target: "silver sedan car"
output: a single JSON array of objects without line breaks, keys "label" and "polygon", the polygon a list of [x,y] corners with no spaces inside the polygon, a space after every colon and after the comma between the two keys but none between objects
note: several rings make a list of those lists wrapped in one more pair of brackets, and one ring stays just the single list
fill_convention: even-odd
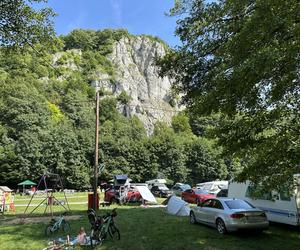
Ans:
[{"label": "silver sedan car", "polygon": [[212,198],[214,199],[209,199],[195,207],[192,208],[190,214],[190,223],[194,224],[197,222],[206,224],[212,226],[216,227],[219,233],[224,234],[228,232],[236,231],[240,229],[254,229],[258,231],[262,231],[268,229],[269,223],[266,216],[265,212],[252,206],[252,205],[243,200],[238,199],[220,198]]}]

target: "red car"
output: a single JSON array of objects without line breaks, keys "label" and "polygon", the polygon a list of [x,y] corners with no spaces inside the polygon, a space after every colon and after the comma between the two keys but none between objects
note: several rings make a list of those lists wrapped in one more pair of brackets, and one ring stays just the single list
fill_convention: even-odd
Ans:
[{"label": "red car", "polygon": [[[105,195],[104,199],[106,202],[113,203],[120,203],[120,198],[121,197],[119,194],[119,189],[118,189],[113,188],[106,191],[105,190]],[[142,198],[140,194],[136,189],[132,188],[128,191],[126,196],[124,200],[121,201],[122,203],[133,202],[140,202]]]},{"label": "red car", "polygon": [[206,200],[211,198],[215,198],[215,195],[209,194],[207,191],[199,189],[188,189],[184,191],[181,196],[183,200],[189,203],[192,203],[197,204],[202,203]]}]

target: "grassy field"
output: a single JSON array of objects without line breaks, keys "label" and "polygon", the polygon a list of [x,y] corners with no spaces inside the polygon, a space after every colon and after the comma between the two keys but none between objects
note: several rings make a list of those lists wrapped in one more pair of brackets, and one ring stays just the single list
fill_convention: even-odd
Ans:
[{"label": "grassy field", "polygon": [[[190,225],[188,221],[188,217],[179,217],[168,215],[163,208],[144,208],[137,206],[119,206],[116,219],[116,223],[121,232],[121,240],[113,242],[109,239],[103,243],[104,244],[96,249],[221,249],[299,249],[300,243],[300,229],[281,225],[271,225],[269,230],[260,235],[255,235],[247,233],[240,233],[225,235],[219,235],[215,229],[200,225]],[[0,249],[42,249],[46,246],[48,241],[44,234],[44,230],[47,220],[43,223],[18,225],[9,225],[2,219],[0,222]],[[71,235],[77,235],[79,228],[83,226],[88,233],[90,227],[86,215],[86,204],[77,205],[71,205],[72,210],[72,214],[82,215],[81,218],[75,221],[70,221],[71,227]],[[102,208],[99,213],[102,214],[114,207]],[[9,214],[4,217],[13,219],[15,215]],[[61,233],[56,236],[64,235]],[[18,213],[22,213],[21,209]]]},{"label": "grassy field", "polygon": [[[74,202],[86,202],[87,200],[87,193],[81,192],[74,194],[67,194],[68,201],[71,203]],[[15,198],[15,202],[14,200],[15,205],[21,205],[25,204],[27,205],[30,199],[30,196],[26,196],[16,195]],[[45,195],[35,195],[33,199],[31,204],[36,205],[40,203],[45,197]],[[59,200],[64,200],[64,196],[63,193],[54,194],[56,195],[54,196]]]}]

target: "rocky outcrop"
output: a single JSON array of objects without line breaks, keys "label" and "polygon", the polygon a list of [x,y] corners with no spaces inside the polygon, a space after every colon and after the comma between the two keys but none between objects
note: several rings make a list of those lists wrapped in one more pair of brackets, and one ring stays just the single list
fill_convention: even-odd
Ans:
[{"label": "rocky outcrop", "polygon": [[158,69],[155,65],[155,58],[163,56],[166,52],[165,45],[159,42],[144,36],[139,36],[135,37],[124,37],[113,45],[113,52],[109,55],[109,59],[115,66],[115,70],[116,74],[113,80],[108,75],[99,73],[96,80],[91,83],[98,89],[106,89],[116,96],[125,91],[131,98],[130,104],[119,105],[119,110],[129,117],[135,115],[143,122],[149,135],[153,132],[154,124],[158,121],[162,121],[170,124],[172,117],[176,113],[177,107],[173,107],[169,104],[171,99],[171,89],[172,81],[167,77],[161,78],[158,74]]}]

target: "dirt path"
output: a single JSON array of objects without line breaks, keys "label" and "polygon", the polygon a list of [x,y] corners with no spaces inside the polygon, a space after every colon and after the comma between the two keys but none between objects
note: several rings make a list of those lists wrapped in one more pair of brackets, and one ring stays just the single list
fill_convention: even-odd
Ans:
[{"label": "dirt path", "polygon": [[[43,217],[36,217],[21,219],[22,218],[17,218],[9,220],[3,222],[3,224],[10,225],[26,224],[39,223],[43,222],[47,223],[51,220],[51,216],[45,216]],[[65,216],[65,219],[68,220],[77,220],[83,217],[80,215],[71,215],[69,216]]]}]

